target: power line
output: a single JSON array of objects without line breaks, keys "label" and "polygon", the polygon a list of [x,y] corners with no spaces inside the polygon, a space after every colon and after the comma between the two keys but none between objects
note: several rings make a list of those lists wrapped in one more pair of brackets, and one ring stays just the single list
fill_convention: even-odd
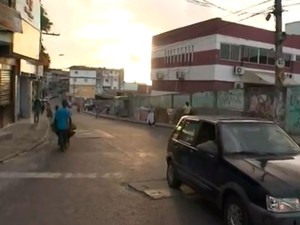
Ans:
[{"label": "power line", "polygon": [[217,5],[207,0],[201,0],[204,2],[202,2],[198,0],[187,0],[187,2],[188,2],[199,5],[199,6],[208,7],[213,7],[221,10],[224,11],[228,12],[233,13],[233,12],[227,9]]},{"label": "power line", "polygon": [[239,15],[237,16],[240,16],[245,14],[248,12],[243,12],[253,8],[263,5],[267,3],[271,2],[271,0],[265,0],[263,1],[255,4],[239,10],[232,13],[228,15],[224,16],[224,18],[237,14]]},{"label": "power line", "polygon": [[299,3],[295,3],[284,5],[283,6],[283,7],[287,7],[300,5],[300,1]]},{"label": "power line", "polygon": [[219,6],[207,0],[201,0],[205,3],[207,3],[207,4],[219,9],[227,12],[234,13],[232,11],[228,10],[225,8]]},{"label": "power line", "polygon": [[[216,29],[215,32],[218,32],[222,30],[230,27],[231,26],[235,25],[235,24],[251,18],[259,15],[264,14],[269,10],[270,10],[274,7],[272,6],[266,9],[262,10],[259,12],[255,13],[251,15],[241,19],[235,22],[230,22]],[[209,36],[211,35],[203,37],[196,41],[191,44],[196,44],[200,42],[204,41],[212,37]],[[187,39],[183,41],[181,41],[182,43],[187,42],[191,43],[189,42],[191,42],[190,38],[192,37],[187,37]],[[177,43],[172,43],[170,44],[164,45],[165,48],[169,48],[168,47],[173,45]],[[200,32],[199,36],[203,35],[204,33],[205,32],[201,33]]]}]

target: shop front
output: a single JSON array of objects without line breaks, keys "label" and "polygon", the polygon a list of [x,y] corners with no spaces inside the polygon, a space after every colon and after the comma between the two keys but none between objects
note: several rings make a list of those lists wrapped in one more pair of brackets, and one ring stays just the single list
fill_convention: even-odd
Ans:
[{"label": "shop front", "polygon": [[0,63],[0,128],[1,128],[13,122],[14,122],[14,88],[15,88],[14,84],[15,80],[14,71],[14,66],[6,63]]},{"label": "shop front", "polygon": [[0,128],[1,128],[15,121],[14,112],[15,104],[15,76],[16,60],[11,56],[12,34],[15,33],[22,33],[21,14],[10,6],[9,2],[2,1],[0,4],[0,30],[1,28],[0,37]]}]

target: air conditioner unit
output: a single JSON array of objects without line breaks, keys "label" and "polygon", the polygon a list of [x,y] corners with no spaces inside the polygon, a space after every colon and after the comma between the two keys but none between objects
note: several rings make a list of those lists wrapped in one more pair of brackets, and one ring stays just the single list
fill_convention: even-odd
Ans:
[{"label": "air conditioner unit", "polygon": [[234,84],[234,88],[237,89],[244,89],[244,83],[240,82],[235,82]]},{"label": "air conditioner unit", "polygon": [[164,78],[164,74],[159,72],[158,73],[157,71],[156,76],[158,80],[163,80]]},{"label": "air conditioner unit", "polygon": [[238,76],[244,75],[245,71],[245,68],[240,66],[236,66],[235,68],[234,66],[234,74],[236,75],[240,75]]},{"label": "air conditioner unit", "polygon": [[293,74],[289,73],[287,73],[285,74],[287,78],[292,79],[293,78]]},{"label": "air conditioner unit", "polygon": [[185,78],[185,73],[183,72],[177,71],[176,74],[176,78],[179,80],[184,80]]}]

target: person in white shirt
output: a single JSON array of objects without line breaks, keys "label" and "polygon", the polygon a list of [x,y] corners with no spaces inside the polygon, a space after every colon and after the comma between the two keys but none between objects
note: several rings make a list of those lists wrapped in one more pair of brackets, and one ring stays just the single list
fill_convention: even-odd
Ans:
[{"label": "person in white shirt", "polygon": [[190,107],[189,102],[186,102],[183,108],[183,114],[186,115],[190,115],[191,113],[191,105]]},{"label": "person in white shirt", "polygon": [[147,122],[149,126],[154,126],[155,124],[155,114],[153,109],[152,106],[148,112],[147,121]]}]

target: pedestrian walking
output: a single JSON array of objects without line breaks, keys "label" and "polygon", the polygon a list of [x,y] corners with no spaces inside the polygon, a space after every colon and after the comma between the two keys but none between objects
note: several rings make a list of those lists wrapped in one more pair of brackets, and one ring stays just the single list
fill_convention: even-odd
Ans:
[{"label": "pedestrian walking", "polygon": [[46,108],[45,111],[46,109],[46,114],[47,118],[52,119],[53,118],[53,114],[50,103],[48,101],[46,104]]},{"label": "pedestrian walking", "polygon": [[101,110],[100,111],[100,106],[98,105],[96,105],[95,110],[95,114],[96,118],[100,118]]},{"label": "pedestrian walking", "polygon": [[147,121],[148,125],[152,127],[155,126],[155,116],[154,109],[151,107],[149,111],[148,110]]},{"label": "pedestrian walking", "polygon": [[34,121],[34,123],[38,123],[39,121],[40,114],[42,109],[42,104],[40,99],[38,98],[37,97],[33,104]]}]

